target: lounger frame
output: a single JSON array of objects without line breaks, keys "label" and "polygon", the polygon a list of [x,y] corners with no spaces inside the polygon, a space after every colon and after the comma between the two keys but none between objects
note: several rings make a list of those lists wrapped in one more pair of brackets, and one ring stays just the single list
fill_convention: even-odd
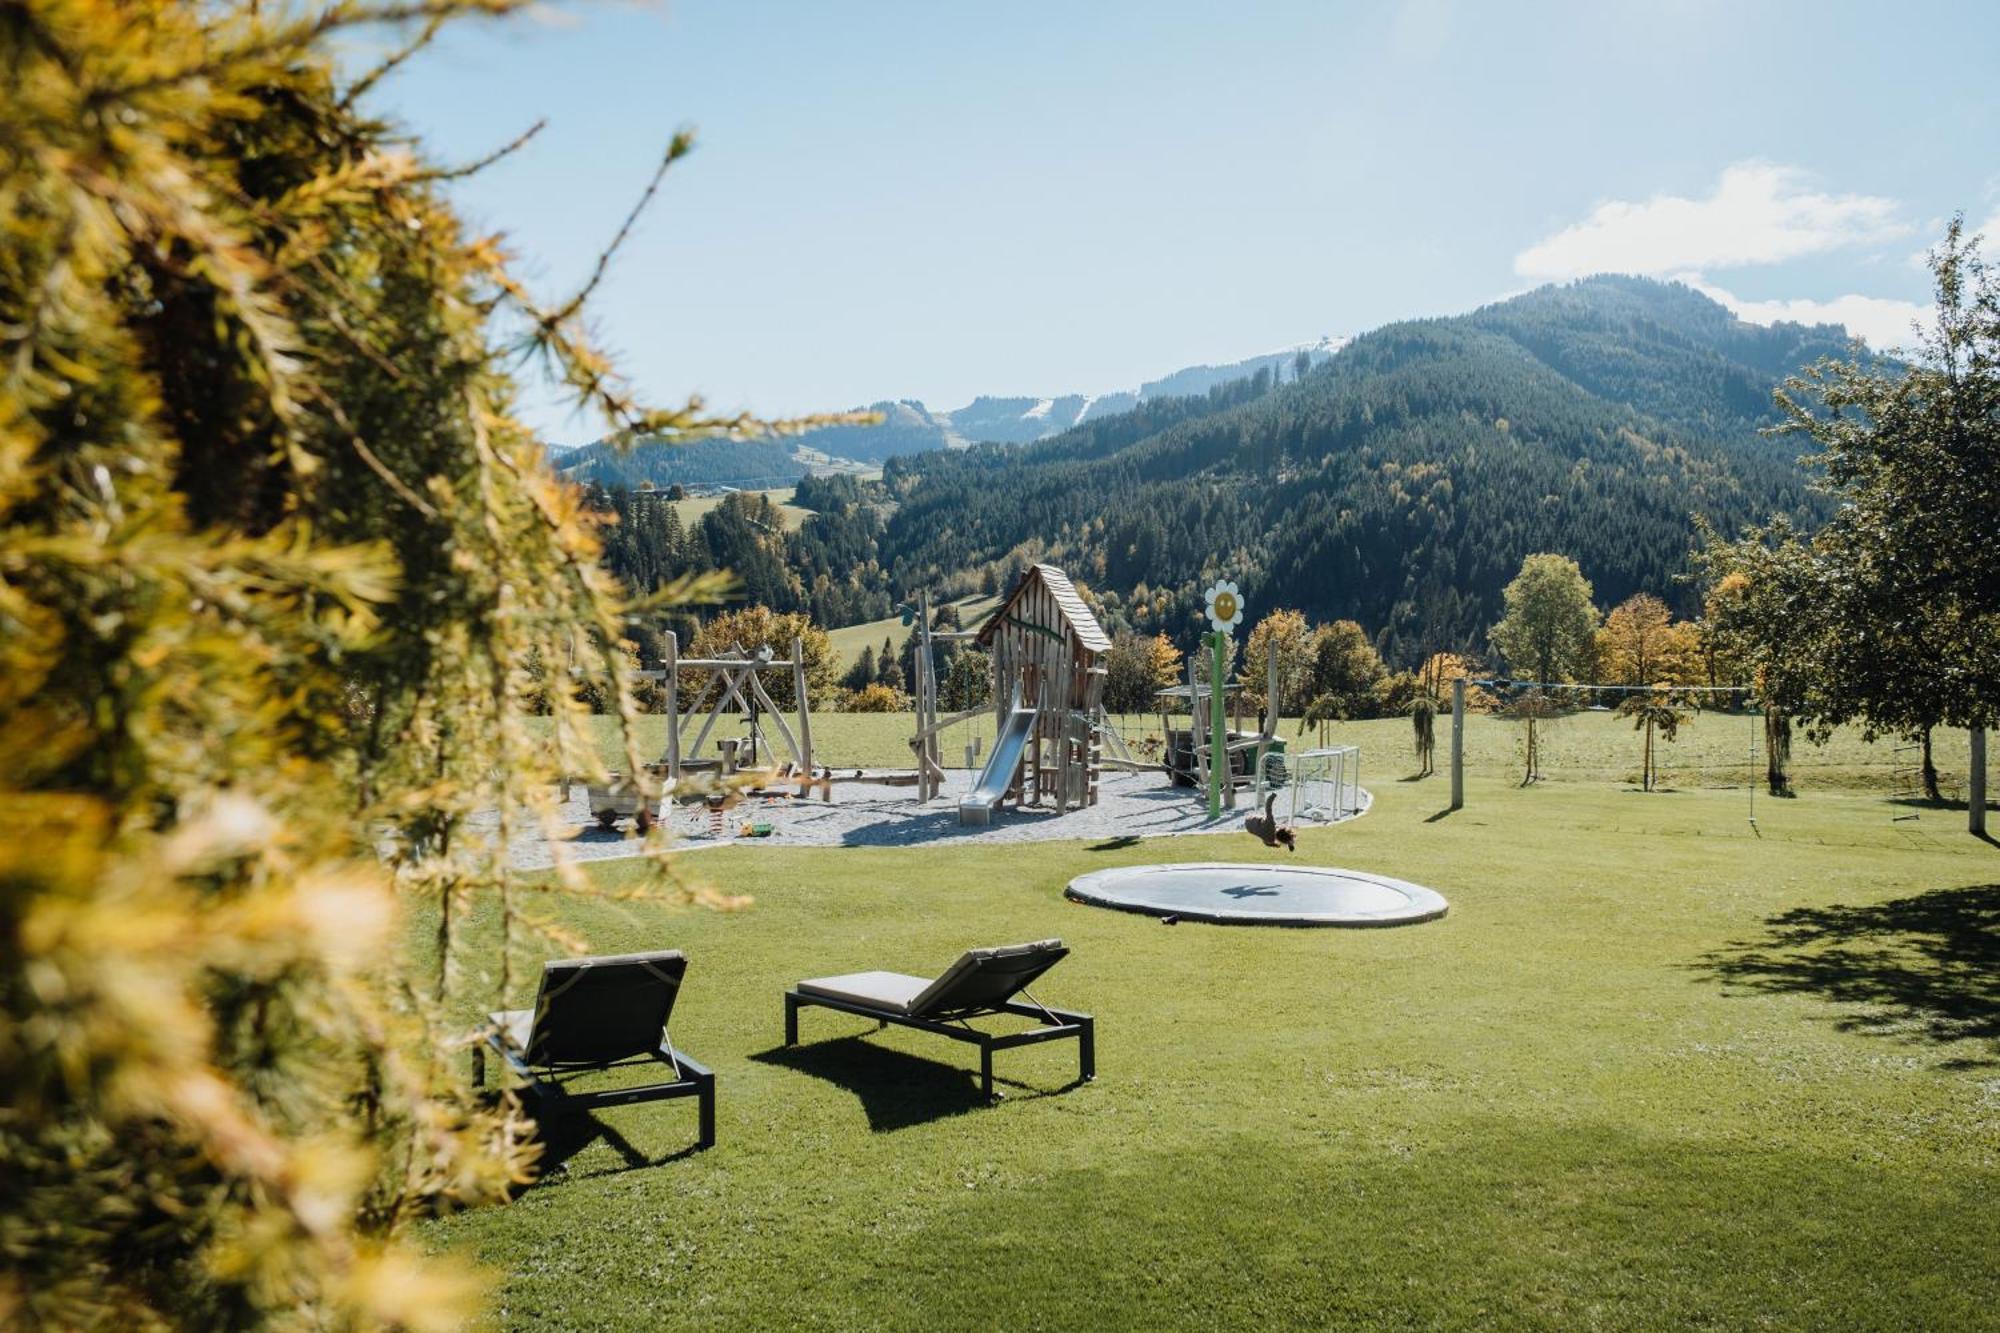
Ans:
[{"label": "lounger frame", "polygon": [[[690,1097],[698,1097],[698,1148],[714,1147],[716,1084],[714,1072],[682,1051],[663,1042],[657,1050],[635,1058],[604,1064],[533,1066],[498,1029],[487,1031],[484,1047],[474,1047],[474,1087],[484,1085],[486,1047],[497,1052],[536,1100],[543,1114],[555,1116],[586,1113],[600,1108]],[[674,1078],[665,1082],[576,1093],[563,1086],[564,1080],[584,1074],[648,1064],[655,1061],[676,1072]]]},{"label": "lounger frame", "polygon": [[[798,1012],[803,1007],[818,1006],[878,1021],[878,1025],[895,1024],[979,1046],[981,1054],[981,1090],[986,1099],[996,1100],[993,1076],[993,1052],[1074,1037],[1079,1042],[1079,1082],[1095,1079],[1094,1018],[1088,1014],[1010,1000],[992,1006],[932,1016],[916,1017],[849,1000],[792,989],[785,993],[785,1046],[798,1044]],[[1044,1021],[1044,1026],[1021,1032],[994,1034],[972,1027],[966,1020],[1000,1013]]]}]

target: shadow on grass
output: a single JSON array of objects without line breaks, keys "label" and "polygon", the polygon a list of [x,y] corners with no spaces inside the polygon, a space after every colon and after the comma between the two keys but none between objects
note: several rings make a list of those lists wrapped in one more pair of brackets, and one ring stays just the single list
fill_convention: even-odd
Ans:
[{"label": "shadow on grass", "polygon": [[1947,1068],[2000,1066],[2000,883],[1931,891],[1872,906],[1801,907],[1769,919],[1767,937],[1712,952],[1694,966],[1728,985],[1772,993],[1813,995],[1863,1008],[1838,1021],[1841,1029],[1951,1046],[1968,1042],[1987,1047],[1986,1054],[1953,1058]]},{"label": "shadow on grass", "polygon": [[[851,1091],[859,1098],[874,1132],[888,1132],[970,1112],[990,1105],[979,1090],[977,1073],[868,1042],[858,1035],[794,1046],[779,1046],[751,1055],[753,1060],[811,1075]],[[1028,1091],[1030,1097],[1054,1095],[996,1075],[995,1083]]]},{"label": "shadow on grass", "polygon": [[1086,851],[1099,852],[1121,850],[1139,845],[1144,839],[1139,835],[1122,835],[1085,847]]},{"label": "shadow on grass", "polygon": [[[527,1189],[662,1166],[687,1158],[700,1151],[695,1141],[694,1099],[687,1099],[631,1109],[638,1114],[673,1115],[673,1108],[685,1107],[689,1142],[684,1147],[652,1158],[633,1145],[614,1125],[593,1113],[574,1113],[537,1117],[537,1129],[543,1152],[536,1165],[536,1179]],[[601,1141],[617,1155],[621,1164],[582,1172],[568,1172],[567,1164],[586,1149]]]}]

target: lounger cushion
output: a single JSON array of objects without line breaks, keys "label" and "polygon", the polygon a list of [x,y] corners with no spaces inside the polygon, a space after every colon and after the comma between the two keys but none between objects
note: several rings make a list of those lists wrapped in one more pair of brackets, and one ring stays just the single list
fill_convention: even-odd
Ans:
[{"label": "lounger cushion", "polygon": [[802,993],[819,995],[897,1014],[908,1015],[910,1002],[932,984],[931,979],[884,971],[869,971],[801,981],[796,988]]},{"label": "lounger cushion", "polygon": [[524,1053],[530,1039],[534,1015],[533,1009],[516,1010],[495,1012],[489,1015],[489,1020],[510,1048]]},{"label": "lounger cushion", "polygon": [[[533,1011],[504,1011],[491,1017],[504,1036],[535,1068],[603,1065],[652,1053],[659,1048],[687,966],[680,952],[671,950],[551,961],[545,964],[540,992]],[[518,1015],[529,1015],[525,1028]]]},{"label": "lounger cushion", "polygon": [[909,1002],[907,1012],[913,1016],[986,1008],[1004,1003],[1068,954],[1060,939],[1048,939],[1024,944],[968,950],[934,981]]},{"label": "lounger cushion", "polygon": [[819,995],[907,1017],[967,1012],[998,1007],[1049,969],[1069,952],[1059,940],[1051,939],[1025,944],[968,950],[935,980],[886,971],[872,971],[801,981],[797,988],[802,994]]}]

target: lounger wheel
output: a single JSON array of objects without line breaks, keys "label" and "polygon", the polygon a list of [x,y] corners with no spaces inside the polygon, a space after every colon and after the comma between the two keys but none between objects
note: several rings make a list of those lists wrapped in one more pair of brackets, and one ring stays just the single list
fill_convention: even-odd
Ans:
[{"label": "lounger wheel", "polygon": [[614,831],[619,816],[616,810],[608,808],[595,812],[595,819],[600,829],[606,832]]}]

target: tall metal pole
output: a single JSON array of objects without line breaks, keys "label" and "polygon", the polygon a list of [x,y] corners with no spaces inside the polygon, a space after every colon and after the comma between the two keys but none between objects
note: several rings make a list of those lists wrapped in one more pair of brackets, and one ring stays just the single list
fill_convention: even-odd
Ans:
[{"label": "tall metal pole", "polygon": [[670,631],[665,635],[664,667],[666,728],[665,759],[670,780],[678,782],[681,766],[681,756],[678,678],[679,651],[677,632]]},{"label": "tall metal pole", "polygon": [[1210,819],[1218,818],[1222,808],[1222,782],[1233,781],[1226,745],[1223,681],[1225,669],[1226,635],[1221,631],[1212,631],[1209,636],[1211,652],[1210,697],[1209,809]]}]

